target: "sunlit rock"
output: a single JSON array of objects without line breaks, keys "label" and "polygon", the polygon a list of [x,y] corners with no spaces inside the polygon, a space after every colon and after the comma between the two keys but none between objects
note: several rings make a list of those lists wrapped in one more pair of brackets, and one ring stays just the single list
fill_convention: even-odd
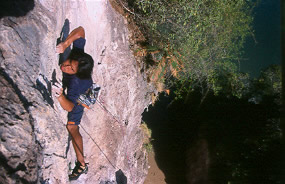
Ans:
[{"label": "sunlit rock", "polygon": [[66,122],[66,113],[60,106],[57,101],[52,95],[50,80],[55,79],[60,80],[62,76],[58,66],[59,57],[55,52],[55,47],[63,27],[70,30],[82,25],[85,29],[87,42],[85,51],[91,55],[95,62],[93,74],[93,80],[102,87],[100,100],[105,109],[96,104],[91,110],[86,110],[82,121],[80,130],[83,137],[86,161],[89,162],[89,171],[87,175],[83,174],[78,180],[71,183],[114,183],[121,179],[130,183],[143,184],[147,171],[146,153],[142,150],[143,136],[139,127],[143,110],[151,103],[151,96],[147,95],[154,91],[153,87],[147,82],[131,52],[128,39],[129,32],[124,18],[113,9],[107,0],[86,1],[80,0],[67,1],[63,0],[36,0],[30,3],[29,7],[22,10],[21,16],[16,16],[12,13],[0,18],[0,70],[1,110],[0,131],[1,141],[0,152],[1,166],[0,183],[69,183],[68,178],[69,169],[73,167],[76,158],[65,126]]}]

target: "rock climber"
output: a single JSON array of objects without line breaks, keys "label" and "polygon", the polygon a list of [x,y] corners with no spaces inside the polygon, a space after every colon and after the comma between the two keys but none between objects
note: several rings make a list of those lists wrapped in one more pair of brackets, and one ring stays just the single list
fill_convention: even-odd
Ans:
[{"label": "rock climber", "polygon": [[85,31],[83,27],[78,27],[71,32],[68,36],[64,42],[62,42],[56,46],[56,53],[63,53],[73,42],[73,47],[68,57],[60,66],[60,68],[63,73],[63,81],[62,79],[63,86],[55,85],[54,84],[53,88],[55,95],[61,106],[64,110],[68,111],[68,119],[66,127],[71,137],[72,143],[76,154],[77,160],[74,168],[72,172],[69,176],[69,180],[76,180],[83,173],[87,173],[88,169],[87,163],[85,163],[83,151],[83,142],[82,137],[79,131],[79,125],[84,111],[84,107],[77,102],[78,97],[83,94],[92,86],[93,82],[91,77],[93,69],[94,62],[91,56],[84,52],[84,47],[86,42],[85,37]]}]

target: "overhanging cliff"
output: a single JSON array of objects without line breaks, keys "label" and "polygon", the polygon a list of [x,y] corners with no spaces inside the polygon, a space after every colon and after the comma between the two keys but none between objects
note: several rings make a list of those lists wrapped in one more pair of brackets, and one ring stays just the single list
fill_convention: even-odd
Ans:
[{"label": "overhanging cliff", "polygon": [[143,135],[139,127],[141,122],[141,115],[144,110],[151,102],[151,93],[155,91],[152,85],[147,83],[145,74],[140,72],[144,67],[136,62],[129,45],[129,33],[126,20],[112,8],[108,0],[73,0],[69,1],[63,0],[36,0],[32,3],[27,3],[33,8],[25,8],[26,12],[16,16],[9,13],[0,19],[0,84],[1,96],[0,101],[1,105],[0,134],[1,139],[0,156],[1,167],[0,183],[69,183],[68,178],[69,167],[73,165],[76,158],[65,126],[67,113],[61,107],[52,95],[50,88],[52,78],[61,79],[62,74],[58,66],[59,57],[55,52],[55,46],[62,30],[71,30],[82,25],[85,29],[87,42],[85,51],[91,55],[95,62],[92,79],[102,87],[101,94],[102,103],[106,109],[102,108],[97,104],[90,110],[85,110],[80,130],[83,137],[85,157],[89,164],[89,172],[72,183],[117,183],[120,176],[118,170],[122,171],[121,176],[125,175],[129,183],[143,183],[147,170],[147,163],[146,154],[142,147]]}]

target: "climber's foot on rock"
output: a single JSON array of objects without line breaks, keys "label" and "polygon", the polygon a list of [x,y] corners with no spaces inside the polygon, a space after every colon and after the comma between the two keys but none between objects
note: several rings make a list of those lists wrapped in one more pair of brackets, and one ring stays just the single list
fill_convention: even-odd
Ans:
[{"label": "climber's foot on rock", "polygon": [[88,167],[86,162],[84,167],[79,161],[77,161],[75,167],[72,172],[73,173],[69,175],[69,180],[77,180],[82,173],[83,173],[87,174],[88,170]]}]

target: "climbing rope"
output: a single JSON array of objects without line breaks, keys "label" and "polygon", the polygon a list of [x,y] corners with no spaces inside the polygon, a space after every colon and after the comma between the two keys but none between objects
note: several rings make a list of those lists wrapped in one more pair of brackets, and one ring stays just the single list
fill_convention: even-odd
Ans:
[{"label": "climbing rope", "polygon": [[100,151],[112,166],[115,170],[116,168],[119,169],[121,168],[116,167],[110,160],[104,152],[92,137],[85,129],[81,124],[80,126],[91,139],[98,148]]},{"label": "climbing rope", "polygon": [[[119,167],[115,166],[116,165],[112,163],[108,157],[100,147],[94,139],[82,125],[77,125],[79,126],[83,129],[85,133],[89,136],[92,141],[97,147],[104,156],[106,159],[114,169],[120,169]],[[96,101],[100,107],[112,117],[115,121],[119,123],[119,124],[121,128],[121,121],[118,120],[106,107],[98,98]],[[128,165],[131,177],[130,180],[133,178],[132,171],[131,172],[130,162],[131,162],[127,152],[125,152],[125,156],[127,159]],[[128,125],[128,121],[126,119],[125,121],[125,125]],[[78,147],[79,147],[76,142],[75,141],[75,145]],[[124,135],[125,134],[125,130],[123,130]],[[69,136],[70,134],[72,138],[73,138],[71,134],[69,132]],[[82,151],[81,154],[83,155]],[[128,149],[128,144],[127,147]]]},{"label": "climbing rope", "polygon": [[110,115],[111,115],[114,120],[119,123],[122,123],[115,117],[116,116],[112,114],[103,104],[98,98],[97,101],[97,102],[99,106],[100,107],[106,112]]},{"label": "climbing rope", "polygon": [[[111,115],[114,120],[120,124],[118,125],[122,125],[119,123],[121,123],[106,107],[102,102],[104,100],[98,99],[96,101],[99,106],[100,107],[106,112],[110,115]],[[115,170],[116,168],[121,169],[113,165],[112,163],[104,153],[103,151],[91,136],[82,126],[83,125],[80,125],[83,129],[89,136],[96,145],[106,158],[113,167]],[[128,165],[131,177],[130,179],[134,178],[133,177],[132,172],[130,166],[130,160],[127,152],[125,152],[125,156],[127,159]],[[125,120],[125,125],[128,125],[128,120]],[[125,134],[125,130],[123,130],[124,135]],[[128,144],[127,146],[127,151],[128,149]]]},{"label": "climbing rope", "polygon": [[[115,116],[115,115],[112,114],[106,107],[102,102],[103,101],[98,99],[96,100],[99,106],[100,107],[106,112],[113,117],[114,120],[120,124],[121,122],[122,124],[122,122],[118,120]],[[127,125],[128,125],[128,120],[124,120],[124,124]]]},{"label": "climbing rope", "polygon": [[[92,137],[84,128],[81,124],[80,126],[91,139],[98,148],[100,151],[108,161],[114,169],[118,169],[121,170],[121,169],[113,164],[104,152]],[[130,172],[131,177],[130,179],[134,178],[133,177],[132,172],[130,166],[129,160],[130,162],[130,160],[127,154],[127,151],[126,153],[126,157],[128,161],[128,167],[130,168],[128,168]]]}]

